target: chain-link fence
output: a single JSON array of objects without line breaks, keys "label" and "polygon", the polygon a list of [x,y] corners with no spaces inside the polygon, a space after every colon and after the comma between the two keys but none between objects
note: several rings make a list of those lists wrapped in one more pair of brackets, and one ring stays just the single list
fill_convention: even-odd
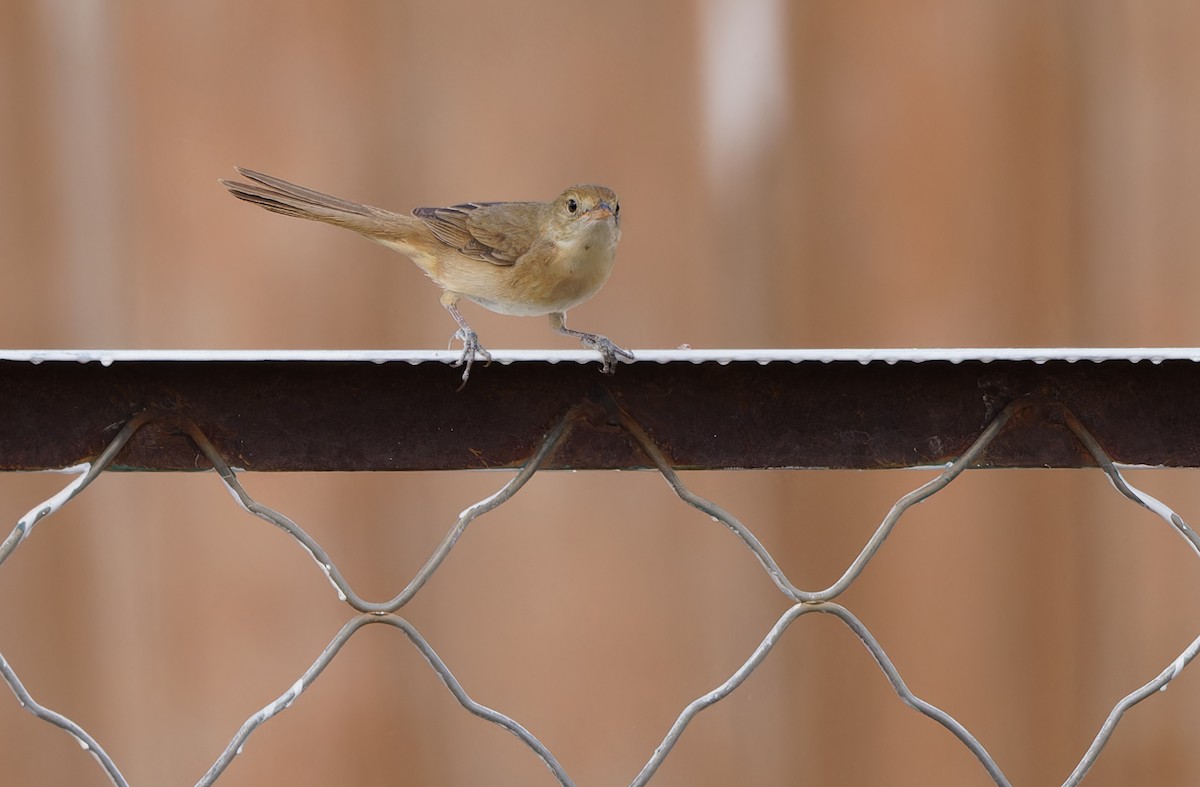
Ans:
[{"label": "chain-link fence", "polygon": [[[580,456],[591,455],[595,466],[646,467],[658,472],[678,499],[728,529],[757,562],[788,605],[741,665],[716,687],[701,687],[659,740],[648,741],[646,762],[629,784],[648,784],[699,714],[735,692],[767,660],[795,620],[813,612],[837,618],[860,641],[901,702],[945,728],[967,749],[996,784],[1009,785],[1003,766],[949,708],[935,706],[909,687],[876,636],[839,599],[858,579],[911,508],[944,490],[971,469],[996,463],[1037,465],[1045,461],[1035,436],[1041,432],[1060,451],[1066,434],[1081,465],[1094,465],[1111,483],[1116,497],[1153,513],[1200,557],[1200,538],[1170,506],[1128,483],[1108,444],[1124,445],[1118,435],[1101,441],[1075,410],[1082,406],[1106,426],[1113,414],[1101,412],[1071,384],[1053,375],[1016,393],[1011,380],[997,388],[995,374],[970,372],[978,387],[977,431],[960,451],[949,438],[934,441],[918,428],[920,444],[940,448],[951,456],[936,476],[897,499],[838,579],[823,589],[799,586],[739,516],[689,489],[676,469],[695,466],[661,414],[638,413],[637,401],[586,378],[586,391],[535,434],[520,435],[517,443],[532,447],[497,490],[465,507],[420,569],[391,599],[371,600],[358,593],[326,549],[287,514],[254,498],[242,484],[235,466],[263,461],[251,447],[231,458],[209,431],[228,428],[204,423],[177,400],[171,408],[140,403],[124,420],[111,423],[102,449],[70,469],[76,477],[23,516],[0,546],[0,566],[38,528],[48,527],[57,511],[81,494],[108,469],[177,464],[173,451],[184,450],[197,470],[209,467],[243,510],[280,529],[307,551],[350,615],[338,633],[283,693],[246,718],[197,785],[214,784],[233,763],[252,733],[288,708],[316,681],[356,633],[375,624],[400,629],[465,710],[512,733],[564,785],[574,784],[566,768],[536,734],[501,709],[490,708],[474,699],[436,649],[402,613],[438,571],[477,518],[512,500],[539,471],[581,463]],[[1079,784],[1115,734],[1125,712],[1174,681],[1200,650],[1200,635],[1178,653],[1163,654],[1161,670],[1118,700],[1063,784]],[[37,687],[27,688],[12,666],[0,655],[0,673],[26,711],[66,732],[94,757],[114,785],[129,783],[103,744],[70,717],[37,702]],[[1186,454],[1171,446],[1177,435],[1161,435],[1136,450],[1163,451],[1157,460],[1141,455],[1137,464],[1187,464]],[[569,448],[576,437],[598,430],[622,449]],[[1010,359],[1023,373],[1042,373],[1045,357]],[[468,465],[495,448],[476,434],[481,444],[460,462]],[[9,445],[7,466],[38,463],[21,457],[21,446]],[[769,411],[770,392],[752,387],[747,397]],[[778,464],[753,458],[760,444],[744,449],[747,459],[732,465]],[[1155,417],[1172,424],[1173,410],[1160,398]],[[470,382],[486,398],[489,380],[482,374]],[[1121,392],[1101,391],[1119,415]],[[137,452],[133,441],[148,432],[157,436]],[[1005,449],[1002,439],[1016,430],[1025,435]],[[549,374],[576,375],[588,369],[563,367]],[[660,395],[667,404],[679,398],[666,388]],[[519,383],[495,382],[496,387],[523,390]],[[846,464],[831,450],[826,465]],[[945,414],[933,406],[927,416],[935,422]],[[866,467],[873,460],[858,447],[856,454]],[[635,378],[623,384],[639,389],[648,383]],[[897,403],[894,391],[872,393]],[[762,363],[754,358],[735,379]],[[616,379],[630,376],[633,368],[621,368]],[[911,464],[929,465],[928,457],[917,457]],[[1159,369],[1162,363],[1148,363],[1141,369]],[[704,431],[700,423],[680,428]],[[1143,398],[1144,390],[1123,394]],[[151,398],[165,399],[161,388]],[[97,436],[86,434],[81,446]],[[404,460],[419,467],[421,459]]]}]

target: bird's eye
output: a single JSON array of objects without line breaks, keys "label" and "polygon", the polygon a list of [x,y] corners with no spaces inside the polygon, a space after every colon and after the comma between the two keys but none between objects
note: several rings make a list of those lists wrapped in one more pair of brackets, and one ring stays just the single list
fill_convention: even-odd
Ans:
[{"label": "bird's eye", "polygon": [[578,206],[578,202],[572,198],[567,200],[567,208],[569,212],[573,214],[577,212]]},{"label": "bird's eye", "polygon": [[618,202],[616,205],[615,203],[613,210],[614,216],[619,214],[620,210],[620,206]]}]

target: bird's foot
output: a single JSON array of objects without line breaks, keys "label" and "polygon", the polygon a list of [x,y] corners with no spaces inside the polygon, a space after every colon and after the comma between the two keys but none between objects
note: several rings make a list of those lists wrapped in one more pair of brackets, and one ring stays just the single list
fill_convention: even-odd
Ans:
[{"label": "bird's foot", "polygon": [[463,351],[460,357],[452,366],[463,366],[462,383],[458,390],[462,390],[468,381],[473,362],[478,357],[483,359],[486,365],[491,363],[493,357],[480,343],[475,331],[460,329],[451,337],[450,344],[459,339],[463,342]]},{"label": "bird's foot", "polygon": [[619,346],[603,335],[581,332],[574,332],[586,348],[594,350],[600,353],[602,357],[602,372],[606,374],[614,374],[619,355],[631,361],[634,360],[634,353]]}]

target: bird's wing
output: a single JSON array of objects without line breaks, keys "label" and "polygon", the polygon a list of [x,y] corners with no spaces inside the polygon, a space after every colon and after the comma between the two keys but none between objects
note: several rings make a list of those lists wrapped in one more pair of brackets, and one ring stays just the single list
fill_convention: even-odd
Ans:
[{"label": "bird's wing", "polygon": [[531,248],[539,236],[539,212],[542,206],[538,203],[494,202],[490,203],[466,203],[442,208],[417,208],[412,211],[413,215],[422,220],[439,240],[465,256],[498,265],[511,265]]}]

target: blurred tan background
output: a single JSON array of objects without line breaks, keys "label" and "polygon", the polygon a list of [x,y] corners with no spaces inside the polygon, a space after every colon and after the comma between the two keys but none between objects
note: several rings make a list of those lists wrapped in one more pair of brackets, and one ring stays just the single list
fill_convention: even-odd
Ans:
[{"label": "blurred tan background", "polygon": [[[1199,344],[1200,6],[1186,2],[1001,0],[605,2],[84,2],[49,0],[0,6],[0,340],[6,347],[443,348],[454,327],[432,287],[406,259],[345,232],[271,215],[232,200],[215,182],[237,163],[391,209],[483,199],[548,199],[570,182],[606,182],[621,193],[624,235],[613,280],[571,320],[631,348]],[[628,784],[686,704],[729,677],[787,605],[732,535],[674,499],[656,474],[546,474],[471,529],[431,583],[405,611],[478,701],[509,713],[548,745],[580,786]],[[878,637],[913,690],[968,725],[1016,785],[1061,784],[1115,702],[1164,668],[1200,631],[1196,557],[1158,519],[1120,499],[1096,471],[973,472],[909,515],[844,601]],[[38,700],[78,721],[108,749],[133,785],[194,784],[248,716],[287,689],[349,616],[309,558],[281,533],[239,511],[211,474],[105,477],[37,531],[0,570],[0,649]],[[833,619],[805,617],[743,688],[693,722],[653,785],[985,785],[991,781],[951,734],[900,704],[860,644]],[[551,785],[551,776],[515,739],[462,711],[399,632],[374,626],[360,633],[294,707],[255,733],[220,785]],[[500,474],[246,475],[249,492],[306,526],[365,596],[386,599],[408,583],[460,510],[507,480]],[[928,476],[900,473],[690,473],[688,482],[743,518],[800,586],[824,587],[840,575],[895,499]],[[1127,715],[1085,785],[1188,785],[1200,781],[1193,731],[1200,718],[1200,678],[1192,672]],[[69,738],[0,697],[0,784],[102,785],[105,776]],[[465,307],[487,347],[567,348],[539,319],[508,319]],[[1200,518],[1195,471],[1139,471],[1133,477],[1192,521]],[[0,516],[11,522],[66,481],[63,476],[0,477]]]}]

